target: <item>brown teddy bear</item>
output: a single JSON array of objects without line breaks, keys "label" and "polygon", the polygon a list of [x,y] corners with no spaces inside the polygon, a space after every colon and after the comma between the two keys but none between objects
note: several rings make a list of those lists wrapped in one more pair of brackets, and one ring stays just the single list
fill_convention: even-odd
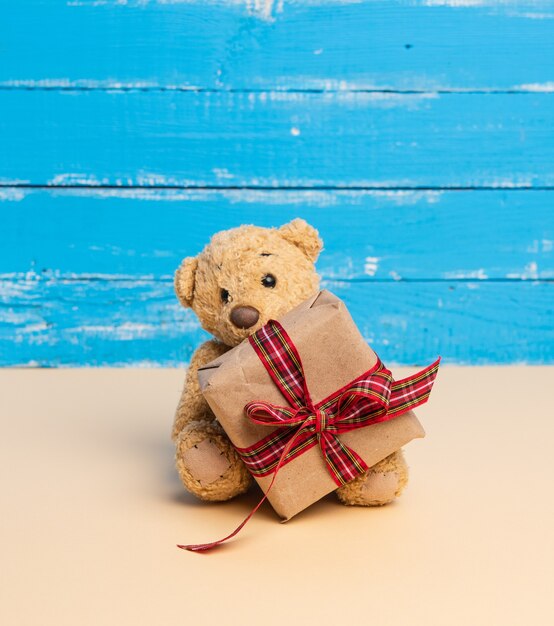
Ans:
[{"label": "brown teddy bear", "polygon": [[[176,444],[176,466],[186,489],[203,500],[224,501],[244,492],[249,488],[252,478],[200,392],[197,374],[199,368],[237,345],[271,319],[278,319],[318,290],[320,281],[315,268],[315,262],[322,248],[322,242],[316,230],[300,218],[278,228],[265,228],[248,225],[217,233],[198,256],[185,258],[175,275],[175,287],[178,298],[184,307],[192,307],[203,327],[217,339],[204,342],[193,354],[173,424],[172,437]],[[402,452],[398,451],[387,457],[358,478],[337,490],[338,499],[349,505],[382,505],[392,501],[400,494],[407,481],[407,469]]]}]

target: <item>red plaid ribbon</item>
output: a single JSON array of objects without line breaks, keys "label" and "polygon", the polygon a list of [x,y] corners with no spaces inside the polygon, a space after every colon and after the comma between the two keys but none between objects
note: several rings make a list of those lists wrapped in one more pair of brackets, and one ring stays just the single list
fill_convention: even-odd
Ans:
[{"label": "red plaid ribbon", "polygon": [[291,339],[279,322],[272,320],[248,338],[250,342],[275,384],[288,402],[290,406],[280,406],[261,401],[250,402],[245,407],[246,415],[258,424],[278,426],[276,430],[252,446],[237,450],[253,476],[274,475],[264,496],[238,527],[226,537],[210,543],[177,546],[183,549],[198,552],[205,552],[225,542],[236,535],[252,517],[265,500],[281,467],[312,447],[319,444],[328,470],[336,484],[340,486],[350,481],[369,468],[357,453],[340,441],[338,435],[360,428],[391,419],[426,402],[429,397],[439,367],[440,359],[416,374],[399,381],[393,381],[391,373],[379,360],[372,368],[325,399],[315,404],[311,400],[299,354]]},{"label": "red plaid ribbon", "polygon": [[391,419],[426,402],[429,397],[438,370],[440,359],[416,374],[399,381],[393,381],[391,372],[378,360],[372,368],[325,399],[315,404],[311,400],[298,351],[282,326],[273,319],[248,339],[274,382],[288,402],[290,406],[278,406],[262,401],[252,401],[245,406],[247,416],[258,424],[278,426],[276,430],[252,446],[237,449],[250,472],[257,477],[266,476],[274,472],[277,467],[286,464],[316,445],[319,445],[328,470],[338,487],[366,471],[368,467],[357,453],[339,440],[340,434]]}]

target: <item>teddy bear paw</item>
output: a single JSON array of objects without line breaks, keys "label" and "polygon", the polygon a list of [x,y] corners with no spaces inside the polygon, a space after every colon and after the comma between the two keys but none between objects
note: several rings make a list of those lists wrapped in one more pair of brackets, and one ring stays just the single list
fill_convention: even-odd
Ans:
[{"label": "teddy bear paw", "polygon": [[407,467],[401,452],[398,451],[382,460],[360,476],[337,490],[337,496],[341,502],[348,505],[369,506],[382,506],[395,500],[401,493],[407,483],[408,476]]},{"label": "teddy bear paw", "polygon": [[247,491],[251,483],[251,477],[243,463],[219,425],[215,422],[202,422],[190,422],[179,434],[176,444],[176,465],[182,482],[187,490],[202,500],[211,501],[222,501],[227,500]]}]

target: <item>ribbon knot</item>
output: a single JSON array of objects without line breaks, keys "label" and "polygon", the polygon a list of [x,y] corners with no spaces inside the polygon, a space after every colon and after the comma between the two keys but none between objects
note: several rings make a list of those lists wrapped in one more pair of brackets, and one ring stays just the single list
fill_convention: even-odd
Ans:
[{"label": "ribbon knot", "polygon": [[327,414],[321,409],[317,409],[314,411],[315,425],[315,432],[319,435],[324,432],[327,428],[328,418]]}]

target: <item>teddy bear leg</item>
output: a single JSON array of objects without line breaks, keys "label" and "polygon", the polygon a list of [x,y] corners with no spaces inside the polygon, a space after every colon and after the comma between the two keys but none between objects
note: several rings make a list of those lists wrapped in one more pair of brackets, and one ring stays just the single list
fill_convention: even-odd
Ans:
[{"label": "teddy bear leg", "polygon": [[340,501],[347,505],[370,506],[380,506],[390,503],[401,494],[408,481],[408,469],[401,450],[398,450],[370,468],[363,474],[340,488],[336,492]]},{"label": "teddy bear leg", "polygon": [[176,466],[185,488],[200,499],[208,501],[222,501],[227,500],[247,491],[252,481],[251,476],[219,424],[215,421],[197,420],[191,422],[184,427],[178,435],[176,443]]}]

